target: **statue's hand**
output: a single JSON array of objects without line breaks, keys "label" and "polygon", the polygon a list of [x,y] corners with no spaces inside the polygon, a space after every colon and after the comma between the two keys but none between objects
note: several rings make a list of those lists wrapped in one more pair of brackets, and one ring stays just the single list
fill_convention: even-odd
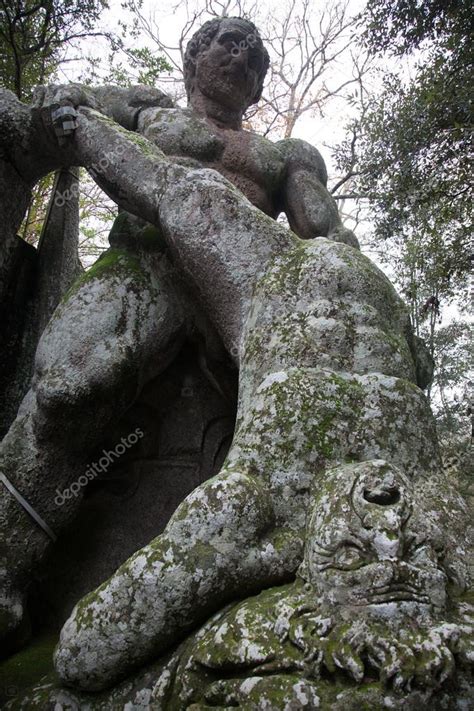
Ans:
[{"label": "statue's hand", "polygon": [[46,123],[52,123],[55,135],[61,143],[64,138],[73,134],[77,126],[76,119],[76,107],[85,106],[101,111],[103,109],[91,90],[79,84],[58,85],[37,86],[33,98],[33,107],[42,110]]},{"label": "statue's hand", "polygon": [[125,88],[109,85],[94,88],[94,96],[100,107],[92,106],[108,116],[125,128],[133,131],[137,129],[138,116],[143,109],[155,107],[169,108],[173,106],[172,100],[160,90],[151,86],[137,85]]},{"label": "statue's hand", "polygon": [[46,108],[60,106],[72,106],[76,108],[79,106],[86,106],[101,111],[101,107],[96,97],[92,91],[83,85],[71,83],[72,84],[58,85],[54,84],[36,87],[33,97],[32,105],[36,108]]},{"label": "statue's hand", "polygon": [[337,625],[331,632],[319,642],[323,652],[323,664],[330,673],[334,673],[338,668],[344,671],[356,681],[356,683],[360,683],[364,676],[364,663],[362,658],[362,654],[364,647],[362,636],[359,630],[354,630],[353,627],[345,625]]},{"label": "statue's hand", "polygon": [[[340,623],[333,628],[328,636],[323,638],[319,643],[323,651],[323,662],[329,672],[333,673],[338,668],[351,676],[359,684],[367,673],[373,674],[375,670],[384,686],[391,687],[398,691],[409,690],[414,686],[420,688],[435,688],[441,685],[455,673],[455,660],[453,654],[458,653],[461,630],[458,625],[450,623],[422,626],[418,629],[411,630],[407,619],[401,615],[397,623],[399,628],[386,624],[383,620],[357,619],[350,623]],[[366,668],[367,661],[371,667]]]}]

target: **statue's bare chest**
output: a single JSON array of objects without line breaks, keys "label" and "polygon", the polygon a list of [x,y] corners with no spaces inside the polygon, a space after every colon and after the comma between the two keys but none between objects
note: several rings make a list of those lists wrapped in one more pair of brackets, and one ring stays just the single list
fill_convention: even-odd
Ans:
[{"label": "statue's bare chest", "polygon": [[271,141],[246,131],[220,130],[186,109],[159,109],[153,108],[141,113],[138,130],[168,155],[174,157],[181,162],[212,168],[220,172],[245,194],[250,201],[268,214],[275,216],[278,212],[277,197],[282,180],[284,165],[284,159],[277,147]]}]

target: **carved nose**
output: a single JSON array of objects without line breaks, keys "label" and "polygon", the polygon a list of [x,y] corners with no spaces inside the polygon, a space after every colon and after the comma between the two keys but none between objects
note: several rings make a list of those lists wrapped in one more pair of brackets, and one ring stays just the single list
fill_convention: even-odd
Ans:
[{"label": "carved nose", "polygon": [[409,566],[405,562],[401,560],[392,561],[392,583],[397,584],[402,584],[409,585],[413,574]]}]

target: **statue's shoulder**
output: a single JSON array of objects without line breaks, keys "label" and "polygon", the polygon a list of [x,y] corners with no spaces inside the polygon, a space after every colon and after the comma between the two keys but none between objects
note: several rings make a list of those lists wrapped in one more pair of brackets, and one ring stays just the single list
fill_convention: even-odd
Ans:
[{"label": "statue's shoulder", "polygon": [[302,594],[303,584],[299,582],[265,590],[258,595],[247,599],[230,608],[226,614],[217,618],[216,622],[196,637],[196,643],[192,652],[193,658],[201,667],[216,670],[241,670],[246,667],[253,668],[274,659],[282,645],[281,628],[288,628],[292,617],[301,605],[304,598]]},{"label": "statue's shoulder", "polygon": [[287,138],[276,142],[276,145],[283,156],[288,169],[305,169],[317,174],[320,181],[326,186],[328,177],[325,162],[320,152],[313,146],[309,143],[301,139],[295,138]]}]

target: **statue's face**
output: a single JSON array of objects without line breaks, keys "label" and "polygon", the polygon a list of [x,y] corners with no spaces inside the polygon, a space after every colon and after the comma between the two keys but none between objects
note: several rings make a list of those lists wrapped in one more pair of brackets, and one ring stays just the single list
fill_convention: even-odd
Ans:
[{"label": "statue's face", "polygon": [[310,522],[305,554],[306,576],[324,600],[331,605],[375,607],[395,603],[415,603],[442,608],[445,602],[446,577],[438,563],[438,554],[442,547],[441,534],[425,512],[421,511],[414,502],[411,483],[402,473],[384,461],[379,460],[343,467],[329,474],[323,494],[319,498]]},{"label": "statue's face", "polygon": [[196,59],[195,76],[194,80],[201,93],[217,102],[230,110],[245,110],[252,102],[258,87],[259,73],[263,65],[263,55],[257,45],[255,37],[244,23],[230,20],[222,22],[217,34],[212,40],[208,49],[199,53]]}]

